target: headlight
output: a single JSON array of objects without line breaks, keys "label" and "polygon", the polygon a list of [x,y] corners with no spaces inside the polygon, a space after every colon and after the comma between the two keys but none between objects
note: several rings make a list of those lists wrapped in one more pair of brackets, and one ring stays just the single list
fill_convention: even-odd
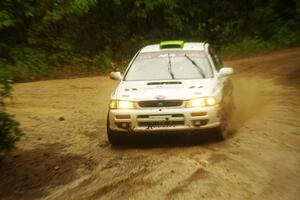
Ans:
[{"label": "headlight", "polygon": [[110,105],[109,103],[109,108],[112,109],[135,109],[135,103],[131,101],[119,100],[111,100]]},{"label": "headlight", "polygon": [[186,107],[197,107],[208,106],[212,106],[216,105],[216,101],[214,97],[203,97],[205,98],[200,98],[192,99],[187,101]]}]

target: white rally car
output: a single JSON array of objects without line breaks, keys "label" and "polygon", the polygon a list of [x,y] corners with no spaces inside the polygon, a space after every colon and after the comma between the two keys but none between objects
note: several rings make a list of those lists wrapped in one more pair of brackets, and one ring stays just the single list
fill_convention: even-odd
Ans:
[{"label": "white rally car", "polygon": [[136,135],[145,132],[151,133],[176,131],[189,132],[199,132],[204,129],[214,129],[218,136],[222,139],[226,138],[228,130],[227,119],[233,104],[232,93],[232,86],[229,75],[233,73],[233,69],[224,67],[207,43],[193,43],[181,41],[165,41],[158,44],[150,45],[143,48],[136,54],[128,66],[123,76],[118,72],[112,72],[109,78],[120,81],[119,85],[113,93],[109,104],[109,108],[107,120],[107,133],[109,141],[113,144],[119,144],[132,135]]}]

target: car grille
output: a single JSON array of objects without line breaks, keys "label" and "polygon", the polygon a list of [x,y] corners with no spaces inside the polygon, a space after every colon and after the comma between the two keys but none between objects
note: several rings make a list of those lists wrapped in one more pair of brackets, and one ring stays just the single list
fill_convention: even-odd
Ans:
[{"label": "car grille", "polygon": [[183,103],[183,101],[181,100],[155,100],[153,101],[139,101],[138,104],[140,107],[178,107],[182,105]]}]

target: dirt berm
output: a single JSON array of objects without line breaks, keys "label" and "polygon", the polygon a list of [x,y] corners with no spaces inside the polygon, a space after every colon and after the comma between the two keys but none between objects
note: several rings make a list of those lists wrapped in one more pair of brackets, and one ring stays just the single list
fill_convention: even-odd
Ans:
[{"label": "dirt berm", "polygon": [[149,137],[139,145],[114,148],[107,141],[105,124],[107,108],[110,95],[117,83],[106,77],[83,78],[15,84],[14,98],[9,104],[8,111],[16,116],[25,134],[14,150],[7,155],[0,167],[0,199],[6,200],[63,199],[61,200],[104,199],[210,199],[300,200],[300,47],[272,53],[268,55],[224,62],[229,66],[233,66],[236,72],[233,77],[235,89],[236,113],[232,123],[232,130],[229,139],[221,143],[206,135],[192,136],[181,135],[162,137]]}]

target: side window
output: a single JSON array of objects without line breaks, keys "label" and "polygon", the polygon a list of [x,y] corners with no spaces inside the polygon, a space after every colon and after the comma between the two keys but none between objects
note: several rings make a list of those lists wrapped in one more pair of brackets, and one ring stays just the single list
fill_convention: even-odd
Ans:
[{"label": "side window", "polygon": [[222,62],[221,61],[214,52],[213,52],[210,48],[209,53],[213,61],[215,67],[218,72],[223,66]]}]

